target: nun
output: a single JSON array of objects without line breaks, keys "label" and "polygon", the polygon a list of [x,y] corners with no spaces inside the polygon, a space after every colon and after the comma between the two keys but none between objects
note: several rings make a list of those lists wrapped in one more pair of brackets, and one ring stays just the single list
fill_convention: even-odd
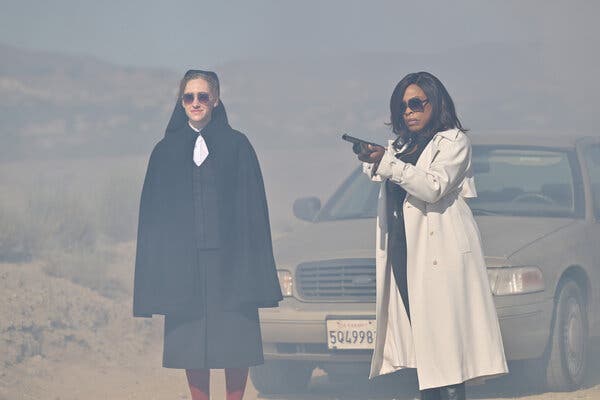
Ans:
[{"label": "nun", "polygon": [[164,315],[164,336],[163,367],[185,369],[193,400],[208,400],[210,369],[225,369],[227,400],[242,399],[250,366],[264,363],[258,312],[260,307],[276,307],[282,298],[273,256],[267,204],[262,176],[256,153],[245,135],[231,128],[219,92],[219,81],[215,72],[190,69],[180,82],[178,98],[163,139],[157,143],[150,156],[141,196],[134,281],[133,314],[137,317],[150,317],[155,314]]}]

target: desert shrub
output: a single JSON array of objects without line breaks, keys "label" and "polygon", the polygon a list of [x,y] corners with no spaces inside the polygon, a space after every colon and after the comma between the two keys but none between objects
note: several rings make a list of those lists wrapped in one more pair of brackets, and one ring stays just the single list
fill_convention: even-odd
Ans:
[{"label": "desert shrub", "polygon": [[45,262],[43,270],[47,275],[68,279],[77,284],[91,289],[108,298],[120,298],[127,295],[128,291],[124,284],[116,279],[112,278],[107,275],[107,265],[112,262],[113,258],[112,253],[95,249],[80,248],[69,251],[53,252],[46,254],[44,258]]},{"label": "desert shrub", "polygon": [[[92,289],[109,298],[114,298],[125,295],[127,282],[117,279],[118,274],[111,270],[110,264],[115,242],[131,240],[135,237],[139,196],[143,175],[127,164],[115,166],[115,171],[107,171],[100,162],[91,161],[84,172],[68,164],[62,164],[46,169],[38,167],[27,177],[6,173],[4,177],[0,176],[2,187],[0,194],[0,262],[21,262],[35,259],[44,262],[44,271],[49,275],[64,278],[85,287]],[[39,172],[43,170],[53,172],[47,175]]]},{"label": "desert shrub", "polygon": [[43,354],[42,344],[43,342],[43,328],[38,325],[33,323],[29,323],[22,326],[9,326],[2,334],[0,338],[4,348],[0,352],[2,362],[4,366],[10,366],[19,363],[27,358]]},{"label": "desert shrub", "polygon": [[100,191],[96,197],[97,205],[97,213],[96,217],[99,230],[102,234],[114,241],[126,241],[135,239],[137,228],[137,220],[142,176],[126,173],[119,175],[113,174],[105,179],[104,183],[100,185]]},{"label": "desert shrub", "polygon": [[39,256],[59,250],[70,251],[82,249],[93,249],[96,243],[97,231],[93,219],[90,215],[91,211],[87,208],[79,196],[58,187],[38,187],[31,191],[25,208],[26,212],[23,229],[27,232],[31,245],[32,256]]},{"label": "desert shrub", "polygon": [[11,208],[3,202],[0,206],[0,262],[15,262],[28,261],[32,255],[32,239],[28,231],[25,226],[23,211],[17,209]]}]

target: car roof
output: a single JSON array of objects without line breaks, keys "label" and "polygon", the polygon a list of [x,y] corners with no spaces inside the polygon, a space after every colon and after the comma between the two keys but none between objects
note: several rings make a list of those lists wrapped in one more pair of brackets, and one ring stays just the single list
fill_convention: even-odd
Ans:
[{"label": "car roof", "polygon": [[475,133],[469,132],[467,133],[471,140],[473,145],[505,145],[528,146],[535,146],[559,148],[574,148],[579,141],[594,141],[599,139],[585,134],[575,134],[563,132],[549,131],[545,132],[535,131],[485,131],[487,132]]}]

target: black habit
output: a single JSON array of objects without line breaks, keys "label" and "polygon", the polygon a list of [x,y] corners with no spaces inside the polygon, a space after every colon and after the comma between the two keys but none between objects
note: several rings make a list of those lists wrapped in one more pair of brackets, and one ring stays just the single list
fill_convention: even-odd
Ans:
[{"label": "black habit", "polygon": [[149,317],[153,314],[165,314],[165,341],[163,366],[177,368],[209,368],[242,367],[262,363],[262,349],[257,307],[276,307],[282,298],[273,257],[267,205],[262,176],[256,155],[246,136],[230,127],[223,104],[219,104],[213,111],[211,121],[201,132],[210,153],[199,167],[193,162],[193,149],[198,133],[190,128],[184,109],[178,101],[164,136],[151,153],[141,197],[134,285],[133,311],[135,316]]}]

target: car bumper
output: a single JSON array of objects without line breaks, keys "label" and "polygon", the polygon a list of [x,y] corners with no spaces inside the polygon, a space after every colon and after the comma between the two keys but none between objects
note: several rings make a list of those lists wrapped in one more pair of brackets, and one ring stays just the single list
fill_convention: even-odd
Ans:
[{"label": "car bumper", "polygon": [[[554,303],[553,299],[538,299],[532,302],[522,301],[518,298],[532,295],[516,295],[496,298],[496,305],[506,356],[510,360],[520,360],[538,358],[544,354],[550,335]],[[516,301],[520,304],[515,305]]]},{"label": "car bumper", "polygon": [[326,319],[332,317],[367,319],[374,318],[374,303],[302,303],[292,299],[286,299],[279,308],[267,309],[260,310],[264,357],[268,360],[286,360],[309,361],[317,363],[336,362],[370,362],[373,350],[331,350],[327,349],[326,332]]},{"label": "car bumper", "polygon": [[[365,319],[374,318],[374,303],[304,303],[291,299],[286,299],[279,308],[261,309],[260,313],[264,355],[266,360],[293,360],[319,363],[326,362],[367,362],[371,360],[372,350],[328,350],[326,338],[326,319],[332,317],[339,317]],[[496,306],[507,359],[516,360],[537,358],[542,356],[548,343],[553,307],[553,299],[542,299],[540,295],[521,295],[496,298]]]}]

